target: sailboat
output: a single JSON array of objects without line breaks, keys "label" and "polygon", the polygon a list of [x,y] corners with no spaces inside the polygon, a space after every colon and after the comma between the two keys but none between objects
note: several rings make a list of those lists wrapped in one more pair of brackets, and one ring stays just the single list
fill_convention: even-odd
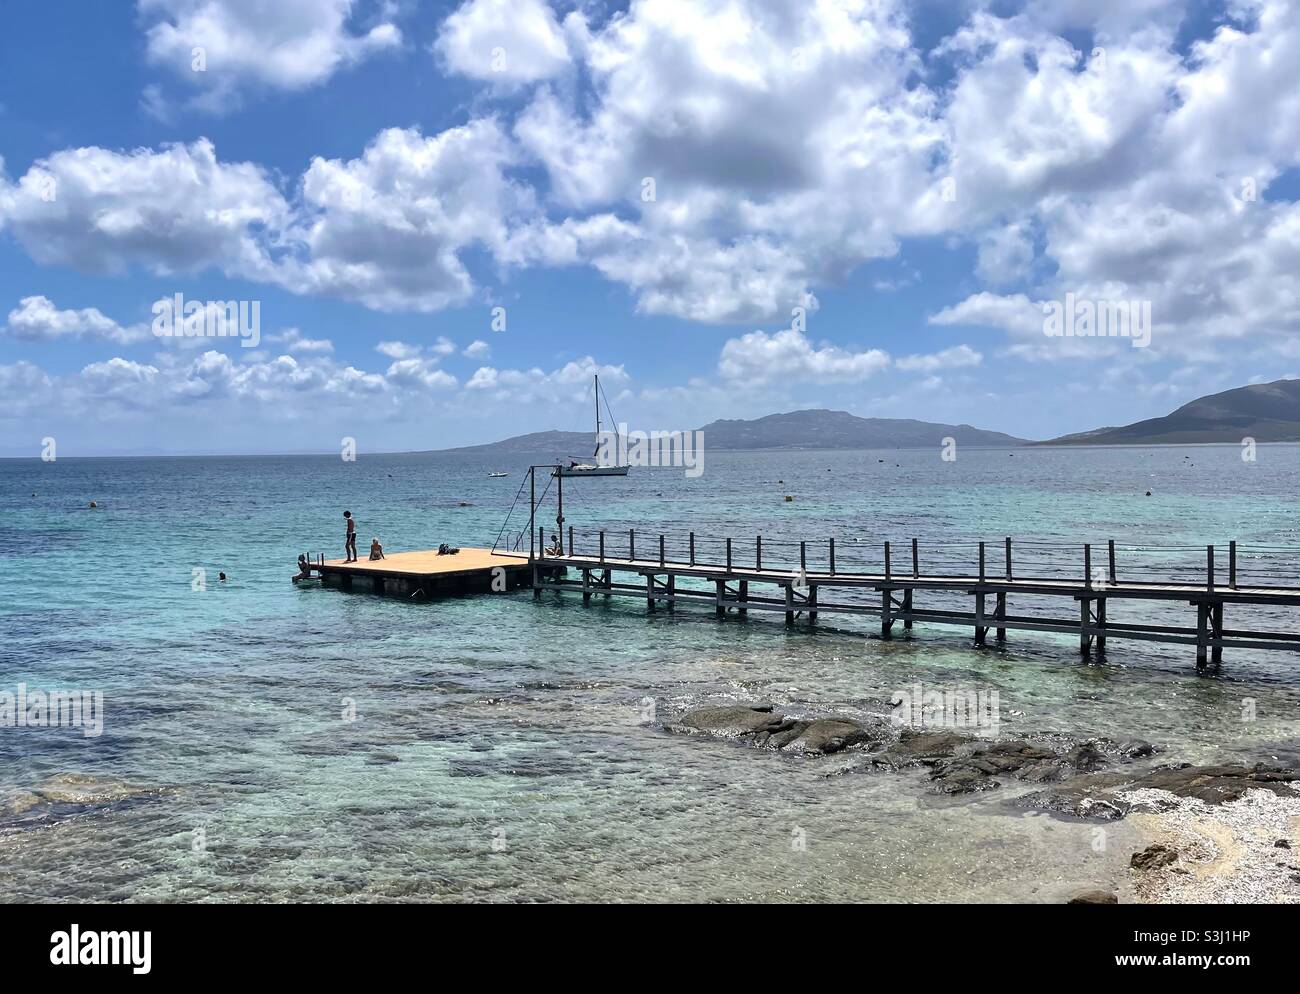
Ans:
[{"label": "sailboat", "polygon": [[[626,476],[630,467],[626,465],[603,466],[596,462],[579,462],[571,459],[568,464],[557,467],[555,475],[564,477]],[[601,419],[601,393],[598,375],[594,375],[595,412],[596,420],[596,448],[593,454],[593,461],[600,451]]]}]

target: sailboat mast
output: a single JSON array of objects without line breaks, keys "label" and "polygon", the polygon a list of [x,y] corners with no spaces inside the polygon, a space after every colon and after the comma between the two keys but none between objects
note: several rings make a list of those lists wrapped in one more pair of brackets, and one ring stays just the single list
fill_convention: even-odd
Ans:
[{"label": "sailboat mast", "polygon": [[600,416],[600,404],[599,381],[598,374],[594,374],[594,395],[596,426],[596,448],[594,456],[599,454],[601,425]]}]

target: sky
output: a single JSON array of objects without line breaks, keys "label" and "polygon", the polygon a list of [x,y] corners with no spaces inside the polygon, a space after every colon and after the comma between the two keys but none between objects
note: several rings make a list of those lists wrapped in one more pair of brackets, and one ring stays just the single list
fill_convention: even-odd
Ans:
[{"label": "sky", "polygon": [[8,0],[0,10],[0,456],[38,456],[51,437],[60,455],[311,452],[421,450],[480,443],[531,430],[592,428],[591,377],[598,372],[615,415],[632,429],[668,431],[807,407],[974,425],[1036,439],[1161,415],[1202,394],[1300,373],[1300,4],[1283,0],[1005,0],[634,0],[630,4],[532,0],[112,0]]}]

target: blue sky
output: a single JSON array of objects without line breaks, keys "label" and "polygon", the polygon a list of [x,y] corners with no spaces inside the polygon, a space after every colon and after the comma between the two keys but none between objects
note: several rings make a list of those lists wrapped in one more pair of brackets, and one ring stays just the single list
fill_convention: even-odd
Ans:
[{"label": "blue sky", "polygon": [[[1294,4],[1109,0],[980,4],[854,0],[815,5],[777,0],[648,0],[626,4],[472,0],[463,4],[358,0],[139,0],[138,4],[15,0],[0,15],[0,454],[33,456],[53,436],[61,454],[334,451],[347,435],[365,452],[471,444],[534,429],[587,427],[589,376],[600,371],[618,417],[641,429],[672,429],[811,406],[972,424],[1036,438],[1159,415],[1203,393],[1296,374],[1300,180],[1300,14]],[[230,336],[159,339],[152,326],[156,300],[257,302],[261,338],[255,349]],[[1046,336],[1044,306],[1067,299],[1150,308],[1150,338]]]}]

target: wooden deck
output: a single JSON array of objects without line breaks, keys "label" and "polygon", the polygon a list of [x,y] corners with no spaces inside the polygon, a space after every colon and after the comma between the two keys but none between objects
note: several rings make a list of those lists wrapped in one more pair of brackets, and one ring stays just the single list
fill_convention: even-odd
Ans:
[{"label": "wooden deck", "polygon": [[[527,556],[497,553],[481,548],[461,548],[457,554],[439,555],[435,549],[386,553],[385,559],[372,561],[364,557],[352,564],[340,559],[313,562],[311,568],[326,585],[350,589],[357,580],[374,592],[419,597],[432,597],[501,591],[534,585],[533,566]],[[542,572],[552,580],[564,571],[557,565]]]}]

